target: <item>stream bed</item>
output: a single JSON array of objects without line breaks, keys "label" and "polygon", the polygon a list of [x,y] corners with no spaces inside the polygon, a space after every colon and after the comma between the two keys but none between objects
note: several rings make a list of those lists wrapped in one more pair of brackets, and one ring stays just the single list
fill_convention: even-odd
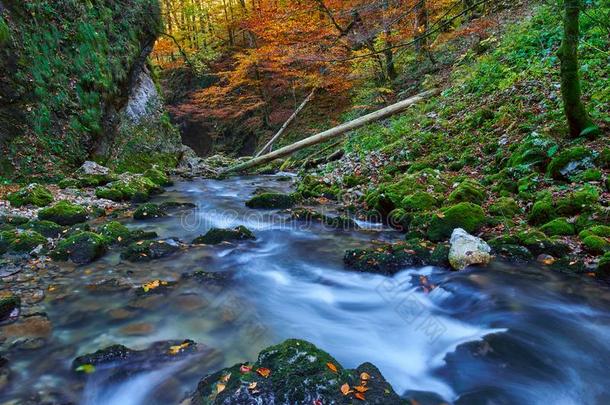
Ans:
[{"label": "stream bed", "polygon": [[[423,404],[435,394],[450,404],[610,404],[607,370],[610,359],[610,289],[597,282],[533,267],[495,263],[488,267],[455,272],[434,268],[405,269],[393,277],[347,271],[342,260],[346,249],[370,246],[374,240],[400,240],[400,234],[376,224],[360,222],[361,230],[333,230],[319,224],[304,224],[291,220],[288,214],[247,209],[243,203],[260,188],[289,192],[292,180],[273,175],[177,183],[152,202],[177,201],[196,204],[197,209],[150,221],[125,223],[130,227],[156,231],[162,238],[175,237],[187,243],[213,227],[225,228],[245,225],[254,232],[257,240],[214,246],[194,246],[165,259],[138,263],[122,262],[116,250],[91,265],[78,267],[66,264],[45,276],[45,298],[39,305],[51,322],[52,332],[44,345],[11,355],[12,383],[0,393],[0,404],[38,392],[85,405],[143,405],[179,403],[204,375],[235,363],[254,360],[261,349],[289,338],[306,339],[332,355],[345,367],[354,367],[368,360],[377,366],[398,393],[418,397]],[[73,358],[118,343],[134,349],[145,348],[154,341],[191,339],[211,349],[204,355],[158,366],[118,382],[99,373],[79,378],[70,370]],[[157,279],[178,283],[165,294],[140,298],[129,289]],[[211,286],[189,276],[197,271],[220,272],[231,276],[227,284]]]}]

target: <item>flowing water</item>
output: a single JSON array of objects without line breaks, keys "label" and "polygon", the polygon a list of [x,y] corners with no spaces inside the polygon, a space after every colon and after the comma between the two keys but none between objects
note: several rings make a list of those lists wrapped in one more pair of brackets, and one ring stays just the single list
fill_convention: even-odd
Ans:
[{"label": "flowing water", "polygon": [[[359,231],[331,230],[321,225],[292,222],[287,214],[249,210],[243,203],[260,188],[289,192],[291,181],[273,176],[180,182],[154,201],[178,201],[195,203],[198,209],[145,223],[126,222],[129,227],[155,230],[163,237],[176,237],[186,242],[214,227],[248,226],[256,235],[257,240],[211,247],[192,247],[166,259],[143,263],[123,263],[116,252],[91,265],[79,267],[64,265],[49,277],[46,298],[40,305],[53,324],[53,334],[44,347],[11,355],[12,385],[0,394],[0,402],[40,391],[58,393],[76,403],[91,405],[126,405],[178,403],[206,373],[254,358],[261,349],[292,337],[309,340],[335,357],[343,366],[354,367],[367,360],[375,364],[398,392],[416,395],[426,404],[424,392],[434,392],[448,402],[463,404],[610,404],[607,370],[610,359],[610,292],[606,286],[542,269],[495,264],[488,268],[454,272],[434,268],[406,269],[393,277],[347,271],[341,262],[345,249],[368,246],[375,240],[399,240],[400,235],[379,225],[362,223]],[[210,347],[209,353],[172,363],[159,363],[149,371],[116,382],[102,371],[77,379],[69,369],[73,357],[118,343],[137,349],[159,340],[187,338]],[[137,299],[130,290],[98,291],[89,286],[111,278],[135,287],[155,279],[179,282],[166,294]],[[222,287],[206,285],[182,276],[199,270],[229,274],[232,280]]]}]

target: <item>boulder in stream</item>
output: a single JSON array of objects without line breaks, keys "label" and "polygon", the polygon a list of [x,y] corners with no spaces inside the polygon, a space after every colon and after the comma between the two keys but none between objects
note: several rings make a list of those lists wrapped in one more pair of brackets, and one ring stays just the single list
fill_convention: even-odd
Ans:
[{"label": "boulder in stream", "polygon": [[491,248],[486,242],[479,238],[469,234],[464,229],[458,228],[453,231],[450,241],[449,261],[452,267],[457,270],[462,270],[471,265],[487,265],[491,260]]},{"label": "boulder in stream", "polygon": [[345,369],[330,355],[307,341],[290,339],[280,344],[263,350],[254,364],[238,364],[207,376],[200,381],[196,390],[190,397],[190,405],[215,404],[337,404],[350,404],[354,403],[388,405],[409,403],[400,398],[375,366],[367,362],[354,369]]},{"label": "boulder in stream", "polygon": [[178,240],[169,238],[171,239],[159,240],[144,240],[132,243],[126,247],[126,248],[121,254],[121,258],[133,262],[147,261],[161,258],[169,256],[180,250],[180,244]]},{"label": "boulder in stream", "polygon": [[287,209],[292,207],[296,202],[296,198],[292,195],[288,194],[276,193],[270,193],[263,193],[255,196],[246,202],[246,206],[249,208],[258,209]]},{"label": "boulder in stream", "polygon": [[257,239],[249,229],[244,226],[239,226],[233,229],[226,229],[212,228],[204,235],[200,236],[193,240],[193,244],[202,244],[215,245],[227,241],[252,240]]}]

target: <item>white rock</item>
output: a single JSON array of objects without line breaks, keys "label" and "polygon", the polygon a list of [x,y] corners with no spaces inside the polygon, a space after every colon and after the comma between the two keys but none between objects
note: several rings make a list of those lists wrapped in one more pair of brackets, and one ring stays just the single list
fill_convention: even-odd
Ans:
[{"label": "white rock", "polygon": [[145,66],[140,72],[136,79],[134,84],[130,91],[129,97],[125,111],[127,115],[132,122],[137,124],[143,118],[158,110],[161,103],[160,98],[155,85],[147,68]]},{"label": "white rock", "polygon": [[449,261],[452,267],[457,270],[462,270],[471,265],[487,265],[491,260],[491,248],[486,242],[479,238],[469,234],[464,229],[458,228],[453,231],[450,241]]},{"label": "white rock", "polygon": [[86,161],[77,171],[77,173],[85,175],[106,175],[110,173],[110,169],[92,161]]}]

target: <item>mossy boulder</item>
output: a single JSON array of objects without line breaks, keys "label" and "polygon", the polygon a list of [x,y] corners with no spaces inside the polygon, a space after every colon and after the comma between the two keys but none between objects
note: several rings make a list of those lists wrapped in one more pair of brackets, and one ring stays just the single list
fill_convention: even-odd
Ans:
[{"label": "mossy boulder", "polygon": [[562,257],[567,255],[571,249],[564,241],[558,238],[551,238],[539,230],[533,229],[527,229],[518,232],[515,237],[518,244],[527,248],[533,255],[548,254],[557,257]]},{"label": "mossy boulder", "polygon": [[450,237],[454,229],[461,228],[470,233],[475,233],[485,224],[486,220],[485,214],[482,208],[478,205],[468,202],[463,202],[444,209],[436,215],[433,215],[427,231],[428,239],[435,242],[446,240]]},{"label": "mossy boulder", "polygon": [[20,309],[21,305],[21,300],[18,296],[11,294],[0,296],[0,322],[3,322],[9,319],[14,313]]},{"label": "mossy boulder", "polygon": [[[192,405],[249,404],[334,404],[349,404],[359,402],[364,404],[391,405],[405,404],[407,400],[401,399],[394,391],[374,365],[366,362],[355,369],[346,369],[332,356],[303,340],[290,339],[278,345],[271,346],[260,353],[256,362],[246,367],[238,364],[207,376],[199,382],[196,390],[190,398]],[[355,398],[355,390],[345,395],[340,391],[343,384],[353,387],[367,385],[366,400],[362,401]]]},{"label": "mossy boulder", "polygon": [[157,204],[149,203],[140,205],[133,213],[133,218],[137,220],[144,220],[164,217],[167,216],[166,210],[161,209]]},{"label": "mossy boulder", "polygon": [[45,245],[47,243],[47,239],[39,233],[31,230],[27,230],[23,231],[6,231],[0,233],[0,252],[5,251],[17,253],[29,253],[37,247],[41,245]]},{"label": "mossy boulder", "polygon": [[604,252],[610,251],[610,244],[609,239],[594,235],[590,235],[583,239],[583,245],[586,250],[591,253],[596,255],[606,253]]},{"label": "mossy boulder", "polygon": [[331,185],[325,182],[321,179],[314,176],[308,175],[303,178],[299,183],[296,192],[304,198],[309,198],[324,197],[329,199],[336,200],[341,190],[337,185]]},{"label": "mossy boulder", "polygon": [[610,226],[602,225],[597,225],[588,228],[584,230],[579,233],[579,238],[582,240],[589,236],[597,236],[605,238],[610,238]]},{"label": "mossy boulder", "polygon": [[106,199],[117,202],[123,201],[124,197],[123,193],[120,190],[112,188],[102,187],[100,187],[95,190],[95,195],[99,198]]},{"label": "mossy boulder", "polygon": [[449,259],[450,245],[447,243],[438,243],[434,248],[430,256],[430,264],[436,266],[440,267],[449,268],[450,266]]},{"label": "mossy boulder", "polygon": [[566,218],[557,218],[540,227],[540,230],[549,236],[565,236],[576,235],[576,230],[574,224],[569,222]]},{"label": "mossy boulder", "polygon": [[84,222],[88,219],[88,212],[84,207],[65,201],[61,201],[50,207],[39,210],[38,217],[41,220],[46,220],[54,222],[60,225],[69,226]]},{"label": "mossy boulder", "polygon": [[77,179],[73,178],[64,178],[58,182],[58,186],[62,189],[73,188],[78,188],[80,187],[80,183]]},{"label": "mossy boulder", "polygon": [[547,170],[547,174],[551,177],[557,180],[567,180],[581,172],[594,166],[594,161],[592,152],[587,148],[582,146],[578,146],[563,151],[556,155],[549,164]]},{"label": "mossy boulder", "polygon": [[167,257],[179,251],[180,249],[180,245],[178,241],[174,239],[167,239],[165,240],[145,240],[136,242],[129,244],[121,254],[122,259],[133,262],[137,262],[148,261]]},{"label": "mossy boulder", "polygon": [[606,147],[601,152],[596,160],[597,165],[601,168],[606,169],[610,169],[610,148]]},{"label": "mossy boulder", "polygon": [[463,202],[468,202],[480,205],[486,200],[486,194],[484,188],[478,183],[474,181],[470,180],[465,180],[456,187],[450,194],[447,200],[449,204],[455,204]]},{"label": "mossy boulder", "polygon": [[420,240],[410,240],[410,241],[384,245],[369,249],[355,249],[346,251],[344,257],[344,264],[351,270],[392,275],[407,268],[430,264],[430,251],[420,243]]},{"label": "mossy boulder", "polygon": [[96,196],[118,202],[123,201],[144,202],[150,199],[151,195],[158,194],[164,192],[163,188],[155,183],[150,179],[142,175],[126,175],[124,178],[110,183],[104,187],[96,189]]},{"label": "mossy boulder", "polygon": [[528,220],[530,224],[537,225],[546,223],[558,216],[555,208],[550,198],[544,198],[539,200],[534,203],[528,216]]},{"label": "mossy boulder", "polygon": [[578,182],[596,182],[601,181],[603,176],[601,171],[600,170],[595,168],[591,168],[586,170],[579,174],[573,177],[574,180]]},{"label": "mossy boulder", "polygon": [[235,241],[252,240],[257,239],[249,229],[244,226],[239,226],[233,229],[225,229],[213,228],[208,231],[205,235],[197,237],[192,243],[195,244],[202,244],[215,245],[227,241]]},{"label": "mossy boulder", "polygon": [[518,238],[506,235],[502,235],[494,238],[488,241],[489,246],[492,248],[492,253],[512,262],[527,262],[534,259],[533,254],[524,246],[520,245]]},{"label": "mossy boulder", "polygon": [[246,202],[246,206],[250,208],[257,209],[285,209],[293,207],[296,202],[295,196],[289,194],[273,193],[263,193],[253,197]]},{"label": "mossy boulder", "polygon": [[117,221],[111,221],[101,226],[97,229],[97,233],[104,237],[108,244],[125,244],[132,239],[132,234],[130,230],[124,225]]},{"label": "mossy boulder", "polygon": [[50,238],[55,238],[61,235],[64,229],[65,228],[55,222],[44,220],[33,220],[25,224],[24,228],[32,230],[41,234],[45,237]]},{"label": "mossy boulder", "polygon": [[5,224],[13,226],[17,226],[25,224],[30,221],[30,219],[26,217],[14,215],[8,215],[6,216],[0,216],[0,224]]},{"label": "mossy boulder", "polygon": [[492,215],[500,217],[511,218],[520,213],[521,211],[519,206],[516,201],[512,198],[508,197],[500,197],[489,207],[488,212]]},{"label": "mossy boulder", "polygon": [[420,191],[415,193],[404,198],[401,203],[401,208],[408,212],[414,212],[429,211],[435,209],[438,205],[438,200],[430,193],[424,191]]},{"label": "mossy boulder", "polygon": [[173,185],[173,182],[168,175],[164,172],[157,168],[150,168],[143,173],[143,175],[157,185],[163,187],[167,187]]},{"label": "mossy boulder", "polygon": [[35,183],[28,185],[13,193],[8,194],[6,198],[14,207],[21,207],[27,205],[33,205],[39,207],[44,207],[51,203],[54,199],[52,193],[45,187],[39,184]]},{"label": "mossy boulder", "polygon": [[51,257],[56,260],[66,261],[70,260],[76,264],[81,265],[90,263],[103,256],[107,249],[107,240],[102,236],[95,233],[86,231],[75,234],[67,238],[60,240],[55,250],[51,253]]},{"label": "mossy boulder", "polygon": [[598,201],[600,197],[600,193],[597,187],[590,185],[586,185],[560,199],[556,202],[557,208],[557,212],[562,215],[574,215],[585,212],[590,212],[594,210],[598,204]]}]

